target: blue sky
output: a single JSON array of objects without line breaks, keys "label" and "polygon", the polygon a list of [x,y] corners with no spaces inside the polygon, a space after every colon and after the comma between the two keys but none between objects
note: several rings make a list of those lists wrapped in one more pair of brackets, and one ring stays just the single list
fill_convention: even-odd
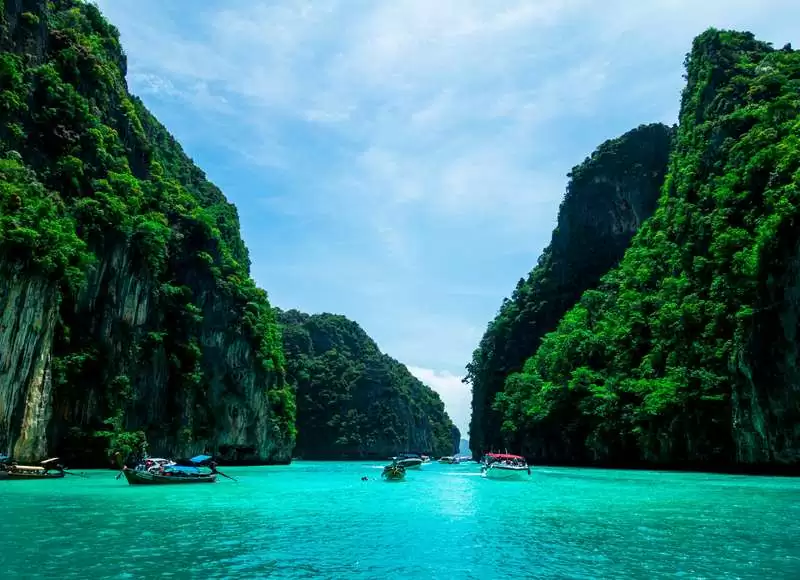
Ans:
[{"label": "blue sky", "polygon": [[518,279],[530,270],[550,237],[569,171],[602,142],[644,122],[675,122],[682,83],[682,62],[693,37],[708,27],[747,29],[778,46],[799,41],[800,3],[795,0],[606,0],[483,0],[306,1],[228,0],[101,0],[97,4],[120,30],[129,65],[128,84],[184,146],[193,159],[239,208],[243,236],[251,252],[253,277],[282,309],[341,313],[359,322],[381,347],[441,394],[451,415],[464,434],[469,421],[470,391],[459,379],[486,326]]}]

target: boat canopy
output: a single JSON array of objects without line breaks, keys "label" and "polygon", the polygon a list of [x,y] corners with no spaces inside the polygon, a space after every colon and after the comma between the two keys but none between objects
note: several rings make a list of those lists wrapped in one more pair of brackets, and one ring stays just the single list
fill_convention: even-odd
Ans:
[{"label": "boat canopy", "polygon": [[212,459],[212,456],[206,455],[199,455],[194,457],[193,457],[189,460],[194,463],[201,463],[206,461]]},{"label": "boat canopy", "polygon": [[487,453],[486,456],[489,457],[497,459],[524,459],[524,457],[516,455],[510,454],[505,454]]},{"label": "boat canopy", "polygon": [[189,474],[199,474],[200,470],[196,467],[175,465],[165,466],[165,471],[172,471],[181,472]]}]

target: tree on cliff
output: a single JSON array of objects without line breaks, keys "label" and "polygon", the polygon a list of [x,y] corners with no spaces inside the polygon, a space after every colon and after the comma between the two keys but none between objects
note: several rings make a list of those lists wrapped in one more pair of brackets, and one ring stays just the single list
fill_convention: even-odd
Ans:
[{"label": "tree on cliff", "polygon": [[668,463],[730,466],[737,463],[796,463],[800,453],[800,400],[796,386],[800,377],[800,348],[796,339],[800,314],[796,293],[800,237],[800,53],[788,47],[777,51],[751,34],[710,29],[696,38],[686,62],[687,84],[683,92],[677,141],[656,213],[635,236],[620,265],[605,276],[599,288],[586,292],[518,373],[511,376],[497,402],[509,434],[523,442],[526,453],[543,461]]},{"label": "tree on cliff", "polygon": [[470,448],[477,454],[503,445],[501,434],[502,417],[491,408],[496,394],[502,391],[507,375],[522,369],[525,360],[535,352],[545,334],[555,329],[559,320],[585,290],[595,287],[603,274],[618,263],[636,230],[653,212],[666,171],[673,130],[661,124],[642,125],[616,139],[605,142],[569,174],[570,179],[550,245],[545,249],[536,266],[525,279],[520,279],[510,299],[505,299],[498,314],[488,327],[468,366],[465,381],[472,385],[472,416],[470,430]]},{"label": "tree on cliff", "polygon": [[330,314],[309,315],[293,310],[283,312],[276,309],[283,332],[284,348],[287,358],[287,378],[297,386],[297,441],[296,454],[308,458],[354,458],[375,456],[386,457],[401,451],[429,452],[438,455],[451,455],[458,431],[451,422],[438,395],[413,376],[406,367],[383,353],[359,325],[343,316]]},{"label": "tree on cliff", "polygon": [[[14,402],[0,409],[0,448],[11,447],[17,455],[44,453],[47,447],[71,460],[101,461],[106,443],[94,436],[113,424],[116,441],[141,430],[165,452],[180,454],[208,445],[240,449],[260,460],[288,460],[294,437],[294,397],[282,379],[284,362],[279,331],[267,296],[250,278],[248,253],[240,237],[238,213],[138,99],[128,94],[125,81],[126,61],[117,30],[104,19],[95,5],[77,0],[6,2],[0,17],[0,307],[7,297],[21,296],[34,306],[24,312],[12,305],[5,309],[13,324],[0,326],[4,365],[15,372],[0,374],[0,400]],[[12,348],[11,333],[31,336],[33,343]],[[45,361],[43,369],[29,363],[33,359]]]}]

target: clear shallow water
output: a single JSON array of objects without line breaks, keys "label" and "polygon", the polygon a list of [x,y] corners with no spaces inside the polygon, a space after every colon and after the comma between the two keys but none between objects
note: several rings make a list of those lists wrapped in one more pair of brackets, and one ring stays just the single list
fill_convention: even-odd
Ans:
[{"label": "clear shallow water", "polygon": [[[0,482],[0,569],[7,578],[482,578],[800,578],[800,479],[575,469],[535,468],[530,482],[500,482],[481,479],[477,466],[427,465],[400,484],[379,481],[380,469],[376,464],[299,462],[283,467],[222,468],[240,483],[223,480],[211,486],[131,486],[110,471],[89,471],[87,480],[75,477],[46,482]],[[374,480],[361,482],[362,474]]]}]

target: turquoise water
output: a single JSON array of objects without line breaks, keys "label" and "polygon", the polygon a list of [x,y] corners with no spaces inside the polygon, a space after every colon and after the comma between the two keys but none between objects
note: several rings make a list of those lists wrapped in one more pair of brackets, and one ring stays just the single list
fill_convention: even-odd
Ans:
[{"label": "turquoise water", "polygon": [[[800,578],[800,480],[719,475],[537,468],[529,482],[500,482],[481,479],[477,466],[427,465],[400,484],[379,481],[380,467],[374,464],[298,462],[288,467],[222,468],[240,482],[222,481],[213,485],[163,487],[131,486],[110,471],[86,472],[89,477],[39,482],[0,482],[0,568],[6,578],[506,578]],[[362,483],[362,474],[373,479]]]}]

